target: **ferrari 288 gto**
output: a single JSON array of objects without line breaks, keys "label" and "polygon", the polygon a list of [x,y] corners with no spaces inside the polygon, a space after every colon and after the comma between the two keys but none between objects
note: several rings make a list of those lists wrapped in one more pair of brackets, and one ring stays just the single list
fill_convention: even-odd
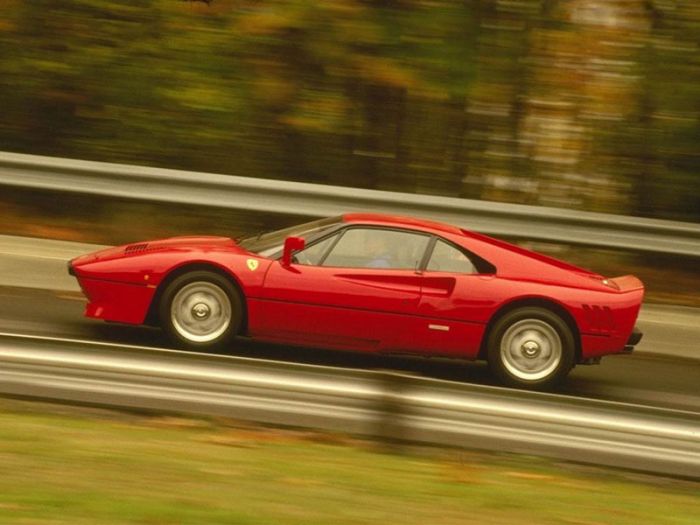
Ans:
[{"label": "ferrari 288 gto", "polygon": [[603,355],[631,352],[642,336],[635,326],[645,288],[635,276],[609,278],[511,244],[453,226],[419,219],[373,214],[347,214],[236,241],[225,237],[178,237],[111,248],[76,258],[69,263],[69,272],[77,278],[88,301],[85,316],[114,322],[160,326],[176,345],[192,350],[205,350],[231,344],[237,335],[260,341],[362,352],[406,353],[486,361],[497,378],[507,385],[535,389],[549,388],[563,379],[576,364],[598,363]]}]

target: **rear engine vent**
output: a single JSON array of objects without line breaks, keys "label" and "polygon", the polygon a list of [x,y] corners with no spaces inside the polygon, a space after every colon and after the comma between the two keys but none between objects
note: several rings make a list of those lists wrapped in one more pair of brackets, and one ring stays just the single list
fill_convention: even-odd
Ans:
[{"label": "rear engine vent", "polygon": [[148,243],[139,243],[137,244],[133,244],[126,247],[124,251],[124,254],[129,255],[134,254],[141,253],[147,250],[148,246]]},{"label": "rear engine vent", "polygon": [[591,330],[603,332],[611,332],[614,328],[614,321],[611,309],[607,306],[601,307],[597,305],[590,305],[584,304],[583,308],[586,314]]}]

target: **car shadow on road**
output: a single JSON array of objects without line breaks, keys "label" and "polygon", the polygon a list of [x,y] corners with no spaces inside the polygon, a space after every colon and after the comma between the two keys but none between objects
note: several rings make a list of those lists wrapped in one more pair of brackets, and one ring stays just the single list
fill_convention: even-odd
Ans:
[{"label": "car shadow on road", "polygon": [[[233,342],[230,348],[209,352],[218,355],[226,355],[343,368],[390,371],[429,378],[452,381],[496,385],[491,377],[485,363],[433,357],[375,354],[330,350],[252,342],[242,337]],[[104,342],[161,348],[173,348],[160,329],[105,323],[94,323],[87,320],[86,327],[94,340]]]}]

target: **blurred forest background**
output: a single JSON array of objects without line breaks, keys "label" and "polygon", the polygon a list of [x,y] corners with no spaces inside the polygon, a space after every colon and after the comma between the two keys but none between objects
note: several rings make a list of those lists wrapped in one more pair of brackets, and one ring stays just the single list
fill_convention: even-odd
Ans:
[{"label": "blurred forest background", "polygon": [[0,150],[249,176],[463,197],[694,221],[700,220],[700,1],[687,0],[212,0],[208,3],[172,0],[0,0]]}]

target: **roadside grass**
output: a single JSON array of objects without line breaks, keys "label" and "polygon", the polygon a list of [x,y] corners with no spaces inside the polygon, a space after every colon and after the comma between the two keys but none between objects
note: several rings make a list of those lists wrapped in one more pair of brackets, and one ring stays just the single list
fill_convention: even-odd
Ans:
[{"label": "roadside grass", "polygon": [[593,467],[584,467],[536,458],[423,447],[412,448],[400,455],[381,452],[375,443],[338,435],[240,425],[230,421],[154,416],[0,399],[0,524],[16,524],[203,524],[392,524],[413,525],[492,524],[700,524],[700,484]]}]

